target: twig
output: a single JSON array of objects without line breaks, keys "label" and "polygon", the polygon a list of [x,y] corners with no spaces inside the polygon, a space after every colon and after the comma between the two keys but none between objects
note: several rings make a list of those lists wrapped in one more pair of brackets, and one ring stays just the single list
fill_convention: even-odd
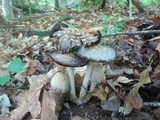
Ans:
[{"label": "twig", "polygon": [[160,107],[160,102],[144,102],[144,106],[155,107]]},{"label": "twig", "polygon": [[125,32],[118,32],[104,35],[102,35],[102,38],[110,36],[121,35],[137,35],[150,34],[159,34],[160,32],[160,30],[145,30],[147,31],[142,31],[128,32],[129,31]]}]

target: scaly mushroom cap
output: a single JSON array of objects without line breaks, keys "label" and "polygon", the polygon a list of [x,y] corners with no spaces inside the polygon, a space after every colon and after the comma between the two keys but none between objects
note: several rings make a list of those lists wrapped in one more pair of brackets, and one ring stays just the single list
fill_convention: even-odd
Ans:
[{"label": "scaly mushroom cap", "polygon": [[51,83],[50,81],[51,87],[55,92],[64,94],[65,93],[69,91],[69,79],[67,75],[65,73],[61,72],[59,72],[55,73],[55,74],[51,79]]},{"label": "scaly mushroom cap", "polygon": [[86,65],[88,61],[85,59],[77,56],[72,53],[64,54],[63,54],[56,52],[52,52],[48,53],[49,55],[52,59],[52,60],[58,64],[68,67],[80,67]]},{"label": "scaly mushroom cap", "polygon": [[99,43],[100,39],[96,36],[93,36],[93,35],[77,29],[64,28],[66,29],[60,30],[58,31],[53,34],[53,46],[57,46],[56,47],[58,51],[58,52],[63,53],[67,53],[71,52],[75,50],[77,50],[82,46],[91,46],[95,44]]},{"label": "scaly mushroom cap", "polygon": [[78,56],[84,58],[91,61],[103,62],[107,62],[112,61],[115,59],[116,55],[116,54],[113,48],[107,46],[97,45],[93,45],[95,46],[86,47],[82,47],[77,51],[74,53]]}]

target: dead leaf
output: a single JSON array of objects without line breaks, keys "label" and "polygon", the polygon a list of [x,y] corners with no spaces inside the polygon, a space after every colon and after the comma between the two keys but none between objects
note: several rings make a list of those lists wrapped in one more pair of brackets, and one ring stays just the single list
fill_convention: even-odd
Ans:
[{"label": "dead leaf", "polygon": [[77,73],[76,72],[74,76],[76,84],[79,86],[82,84],[83,77],[79,76],[81,75]]},{"label": "dead leaf", "polygon": [[79,116],[75,116],[70,120],[90,120],[87,118],[83,118]]},{"label": "dead leaf", "polygon": [[154,110],[153,113],[159,120],[160,116],[160,108],[158,108]]},{"label": "dead leaf", "polygon": [[41,107],[39,99],[41,91],[45,84],[46,85],[48,82],[48,77],[44,75],[39,75],[37,76],[33,76],[29,78],[30,87],[29,91],[27,91],[17,96],[18,106],[16,109],[11,112],[10,120],[21,120],[29,111],[31,114],[32,118],[37,118],[41,111]]},{"label": "dead leaf", "polygon": [[104,27],[101,26],[99,27],[93,27],[86,30],[86,32],[87,32],[91,34],[96,35],[96,33],[97,31],[102,29]]},{"label": "dead leaf", "polygon": [[107,97],[108,93],[106,93],[105,89],[101,87],[97,87],[99,88],[94,88],[96,89],[92,92],[91,93],[92,95],[97,97],[101,100],[105,100]]},{"label": "dead leaf", "polygon": [[61,103],[62,99],[61,101],[61,96],[57,94],[54,94],[56,93],[52,90],[47,91],[45,90],[44,90],[43,93],[42,104],[41,119],[42,120],[58,120],[59,113],[61,109]]},{"label": "dead leaf", "polygon": [[152,69],[151,66],[148,66],[145,70],[140,73],[140,77],[139,80],[142,84],[146,84],[151,82],[150,78],[149,73]]},{"label": "dead leaf", "polygon": [[129,93],[126,99],[126,101],[130,103],[131,104],[133,108],[138,109],[140,109],[143,105],[143,101],[141,97],[138,92],[140,86],[135,86]]},{"label": "dead leaf", "polygon": [[130,103],[131,104],[133,108],[140,109],[143,105],[143,101],[141,97],[138,92],[140,87],[145,84],[148,83],[152,82],[151,81],[150,78],[149,73],[151,70],[152,69],[151,66],[148,66],[145,70],[140,73],[140,75],[139,82],[134,85],[130,92],[129,91],[127,98],[126,96],[126,101]]},{"label": "dead leaf", "polygon": [[159,42],[156,48],[157,52],[158,50],[160,54],[160,42]]},{"label": "dead leaf", "polygon": [[113,96],[108,99],[103,101],[101,101],[101,106],[104,110],[113,111],[117,111],[120,107],[120,100],[117,96]]},{"label": "dead leaf", "polygon": [[31,75],[37,72],[38,71],[42,72],[46,70],[44,69],[43,65],[39,62],[41,61],[35,60],[32,61],[31,59],[30,64],[27,70],[29,76],[30,75]]},{"label": "dead leaf", "polygon": [[131,79],[129,79],[124,76],[119,76],[121,77],[118,77],[116,81],[119,83],[125,83],[123,84],[128,83],[134,81]]},{"label": "dead leaf", "polygon": [[155,68],[154,73],[154,75],[158,78],[160,78],[160,65],[159,65]]},{"label": "dead leaf", "polygon": [[124,106],[119,108],[118,112],[125,116],[131,113],[133,109],[133,106],[126,100],[125,99]]}]

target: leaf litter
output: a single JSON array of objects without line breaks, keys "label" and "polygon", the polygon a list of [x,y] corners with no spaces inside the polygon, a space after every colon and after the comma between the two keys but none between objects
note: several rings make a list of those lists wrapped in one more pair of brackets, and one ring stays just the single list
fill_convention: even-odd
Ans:
[{"label": "leaf litter", "polygon": [[[110,119],[149,119],[160,119],[159,115],[160,111],[158,107],[153,108],[144,106],[144,102],[150,102],[154,103],[160,101],[160,84],[159,80],[160,76],[160,49],[159,34],[137,35],[123,35],[112,38],[109,37],[102,40],[102,44],[106,45],[107,44],[111,45],[117,51],[117,57],[115,61],[109,65],[103,63],[106,68],[105,75],[106,73],[106,80],[96,86],[95,92],[91,93],[93,97],[88,103],[78,106],[68,100],[67,95],[61,96],[55,94],[48,84],[51,78],[54,74],[54,70],[47,75],[48,71],[55,69],[56,65],[43,51],[42,49],[52,48],[48,35],[47,37],[40,37],[36,35],[26,36],[23,31],[24,29],[45,30],[50,30],[56,20],[55,17],[48,16],[37,19],[31,19],[28,21],[21,21],[14,25],[12,29],[20,30],[12,33],[6,33],[1,36],[3,38],[0,42],[0,64],[3,64],[0,68],[2,71],[0,75],[0,81],[4,80],[6,82],[0,84],[0,95],[8,94],[8,96],[11,101],[11,105],[6,105],[6,110],[4,113],[10,113],[8,114],[1,114],[1,118],[5,120],[10,119],[10,120],[33,119],[42,119],[49,120],[53,119],[68,120],[78,120],[99,119],[103,120]],[[102,18],[98,17],[107,15],[102,12],[98,12],[88,11],[77,14],[77,10],[70,14],[70,20],[64,20],[69,26],[84,30],[90,33],[95,34],[97,30],[107,31],[103,29],[108,28],[107,32],[111,32],[115,26],[114,21],[115,18],[111,16],[119,14],[112,10],[112,14]],[[127,25],[123,29],[126,31],[151,30],[160,28],[159,18],[153,16],[149,17],[145,16],[141,18],[135,18],[129,21]],[[77,91],[78,91],[85,73],[85,68],[75,73]],[[147,28],[144,24],[146,20],[151,21]],[[29,86],[27,87],[19,87],[20,82],[24,86]],[[126,18],[128,17],[120,15],[119,18]],[[4,75],[8,75],[11,76],[3,79]],[[70,107],[64,107],[66,103]],[[116,44],[112,45],[115,39]],[[15,66],[14,64],[18,64],[20,66]],[[0,107],[2,112],[3,108],[4,107]],[[27,63],[26,67],[23,66]],[[31,75],[37,75],[34,77]],[[129,114],[129,116],[124,116]]]}]

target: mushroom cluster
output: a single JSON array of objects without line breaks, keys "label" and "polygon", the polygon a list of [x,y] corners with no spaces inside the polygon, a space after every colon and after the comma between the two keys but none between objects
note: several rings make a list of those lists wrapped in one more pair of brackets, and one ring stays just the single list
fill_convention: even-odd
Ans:
[{"label": "mushroom cluster", "polygon": [[[66,66],[66,73],[57,74],[56,78],[52,80],[51,81],[51,88],[56,89],[55,85],[53,84],[57,84],[58,81],[54,80],[56,79],[63,78],[67,80],[69,79],[69,88],[70,100],[77,104],[82,104],[86,102],[91,98],[91,94],[87,94],[89,84],[90,86],[90,90],[88,91],[92,92],[95,88],[97,83],[101,82],[105,77],[104,70],[102,62],[107,62],[111,61],[115,59],[116,55],[115,51],[112,48],[98,45],[100,41],[100,37],[94,36],[93,35],[77,29],[62,28],[61,25],[57,25],[53,27],[52,31],[53,31],[51,35],[52,39],[52,45],[55,49],[49,52],[48,53],[50,57],[51,57],[53,61],[60,65]],[[79,97],[77,97],[75,86],[74,73],[74,67],[80,67],[84,66],[87,65],[87,69],[84,77],[80,91]],[[67,89],[67,85],[64,81],[62,85],[66,85],[65,89]],[[68,77],[65,76],[67,75]]]}]

